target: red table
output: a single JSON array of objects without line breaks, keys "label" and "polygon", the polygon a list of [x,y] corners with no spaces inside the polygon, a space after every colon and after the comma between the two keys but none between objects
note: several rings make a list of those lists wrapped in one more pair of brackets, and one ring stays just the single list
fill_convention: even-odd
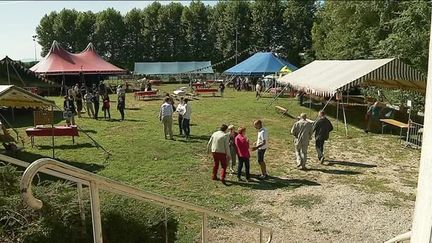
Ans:
[{"label": "red table", "polygon": [[195,88],[195,93],[197,94],[206,93],[210,93],[214,96],[216,95],[214,94],[218,92],[218,89],[210,88],[197,88],[196,90]]},{"label": "red table", "polygon": [[150,91],[140,91],[134,92],[134,95],[135,99],[146,98],[153,98],[158,96],[157,94],[158,90],[154,90]]},{"label": "red table", "polygon": [[161,80],[149,80],[149,83],[153,85],[159,85],[163,83],[163,81]]},{"label": "red table", "polygon": [[50,127],[40,127],[30,128],[26,129],[26,133],[31,139],[31,143],[33,147],[34,143],[34,137],[39,136],[50,136],[48,137],[55,136],[71,136],[72,138],[73,144],[74,142],[74,137],[77,136],[78,138],[79,134],[78,131],[77,126],[69,126],[71,127],[63,126],[55,126],[54,128]]}]

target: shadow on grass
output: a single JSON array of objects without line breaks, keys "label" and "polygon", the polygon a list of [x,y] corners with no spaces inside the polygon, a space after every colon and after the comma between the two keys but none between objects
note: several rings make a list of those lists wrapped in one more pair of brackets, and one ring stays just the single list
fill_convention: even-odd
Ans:
[{"label": "shadow on grass", "polygon": [[[54,160],[57,160],[63,163],[82,169],[90,172],[95,173],[105,168],[105,165],[93,163],[85,163],[67,160],[64,160],[57,158]],[[20,160],[25,161],[31,163],[38,159],[43,158],[48,158],[45,156],[43,156],[39,154],[27,152],[28,151],[20,151],[14,157]]]},{"label": "shadow on grass", "polygon": [[355,167],[368,168],[372,168],[377,167],[377,165],[361,163],[359,162],[352,162],[344,161],[328,160],[328,162],[330,166],[335,165],[350,166]]},{"label": "shadow on grass", "polygon": [[234,181],[226,180],[226,185],[229,186],[236,185],[244,187],[248,187],[252,189],[263,190],[273,190],[281,188],[294,189],[304,186],[318,186],[322,185],[317,182],[304,179],[286,179],[270,176],[266,180],[262,180],[256,179],[260,176],[256,175],[251,175],[252,178],[254,178],[251,182],[241,181]]},{"label": "shadow on grass", "polygon": [[134,111],[141,110],[141,108],[125,108],[125,110],[129,110]]},{"label": "shadow on grass", "polygon": [[324,173],[338,175],[357,175],[362,173],[360,172],[348,170],[344,170],[330,169],[323,169],[309,168],[304,171],[318,171]]},{"label": "shadow on grass", "polygon": [[[79,144],[69,144],[55,145],[54,149],[76,149],[85,148],[89,148],[96,147],[91,143],[81,143]],[[51,146],[47,145],[41,145],[36,147],[40,148],[38,149],[45,150],[51,150],[52,148]]]},{"label": "shadow on grass", "polygon": [[80,132],[88,133],[95,134],[98,132],[96,130],[88,129],[79,129]]}]

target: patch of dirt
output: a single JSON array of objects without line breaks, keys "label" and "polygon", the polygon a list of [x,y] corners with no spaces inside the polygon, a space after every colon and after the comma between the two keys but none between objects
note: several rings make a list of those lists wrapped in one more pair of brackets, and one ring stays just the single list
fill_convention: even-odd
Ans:
[{"label": "patch of dirt", "polygon": [[[291,144],[287,144],[287,150],[269,156],[270,163],[275,162],[268,167],[278,168],[284,176],[278,176],[279,181],[289,181],[269,190],[260,190],[252,189],[248,192],[254,200],[251,204],[235,209],[227,209],[233,214],[237,215],[241,218],[272,228],[274,232],[272,242],[383,242],[410,230],[414,208],[415,192],[417,173],[417,162],[420,158],[419,150],[405,149],[392,137],[383,138],[379,136],[370,137],[365,136],[353,139],[335,139],[326,145],[327,153],[331,162],[326,166],[320,165],[316,160],[313,144],[309,146],[310,158],[308,163],[309,171],[300,171],[294,168],[294,155]],[[211,242],[258,242],[259,233],[254,229],[237,225],[212,227],[209,238]],[[293,187],[288,184],[294,180],[302,180],[312,182]],[[359,147],[374,141],[378,146],[371,146]],[[227,238],[226,235],[239,237]],[[265,232],[264,238],[268,237]]]}]

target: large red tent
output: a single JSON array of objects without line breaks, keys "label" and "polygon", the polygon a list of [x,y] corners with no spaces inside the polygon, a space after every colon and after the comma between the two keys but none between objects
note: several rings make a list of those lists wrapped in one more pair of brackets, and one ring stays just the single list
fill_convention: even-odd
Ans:
[{"label": "large red tent", "polygon": [[79,53],[71,53],[63,49],[58,42],[54,41],[47,55],[37,64],[30,68],[30,70],[38,74],[47,75],[68,75],[91,74],[121,74],[126,72],[126,71],[111,64],[98,55],[92,43],[89,43],[85,50]]}]

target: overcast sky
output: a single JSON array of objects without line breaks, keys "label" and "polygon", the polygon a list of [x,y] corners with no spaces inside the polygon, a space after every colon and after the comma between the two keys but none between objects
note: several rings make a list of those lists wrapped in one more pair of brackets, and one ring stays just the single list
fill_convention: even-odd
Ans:
[{"label": "overcast sky", "polygon": [[[31,37],[36,34],[35,30],[41,18],[46,14],[52,11],[59,11],[64,8],[73,9],[80,11],[89,11],[98,12],[107,8],[112,7],[124,14],[134,8],[143,8],[153,2],[151,1],[0,1],[0,25],[1,29],[0,42],[0,59],[7,55],[13,59],[17,60],[28,59],[34,59],[34,43]],[[41,47],[36,43],[36,50],[38,59],[40,59],[40,53]],[[216,1],[205,1],[205,4],[214,4]],[[162,4],[166,4],[172,1],[163,1]],[[189,1],[182,1],[183,4],[189,4]]]}]

